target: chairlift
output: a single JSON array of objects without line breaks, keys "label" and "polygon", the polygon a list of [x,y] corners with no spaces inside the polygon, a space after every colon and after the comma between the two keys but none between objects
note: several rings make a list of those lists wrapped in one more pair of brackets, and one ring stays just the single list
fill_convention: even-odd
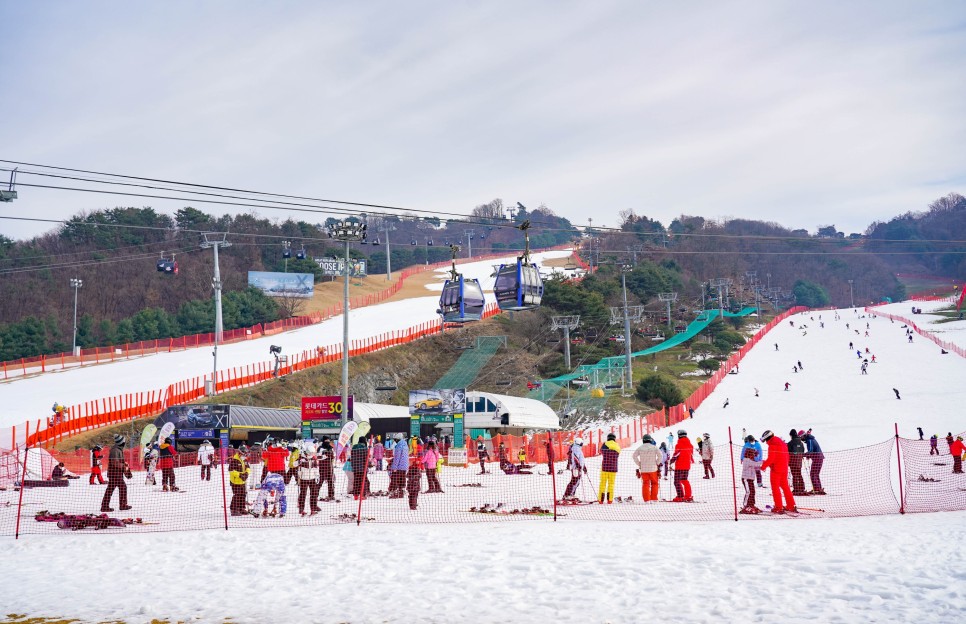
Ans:
[{"label": "chairlift", "polygon": [[11,202],[17,198],[18,194],[14,187],[15,187],[16,175],[18,168],[14,168],[11,172],[9,184],[7,190],[0,189],[0,201],[5,202]]},{"label": "chairlift", "polygon": [[301,260],[305,260],[306,258],[306,251],[303,245],[296,253],[296,259]]},{"label": "chairlift", "polygon": [[372,245],[376,246],[381,245],[381,239],[378,235],[374,241],[372,241]]},{"label": "chairlift", "polygon": [[453,323],[460,323],[481,320],[485,302],[482,287],[477,279],[467,279],[461,274],[457,272],[455,260],[460,247],[455,245],[450,245],[452,257],[452,265],[450,278],[445,281],[439,303],[438,314],[442,315],[444,322]]},{"label": "chairlift", "polygon": [[417,241],[415,239],[411,239],[411,244],[412,246],[416,246],[417,245]]},{"label": "chairlift", "polygon": [[515,264],[503,264],[497,271],[494,288],[494,292],[501,310],[508,311],[524,311],[539,308],[544,288],[538,265],[530,261],[529,252],[529,239],[528,230],[530,226],[530,221],[526,220],[516,228],[524,231],[525,241],[525,249],[523,254],[518,257]]},{"label": "chairlift", "polygon": [[658,331],[655,335],[651,337],[651,341],[657,342],[664,341],[666,338],[662,331]]},{"label": "chairlift", "polygon": [[282,255],[283,259],[287,259],[291,258],[292,252],[291,254],[291,249],[289,245],[284,245]]},{"label": "chairlift", "polygon": [[179,271],[178,268],[178,264],[175,259],[175,256],[172,252],[169,259],[162,251],[161,256],[157,262],[156,267],[157,271],[163,273],[177,275]]},{"label": "chairlift", "polygon": [[432,239],[431,238],[427,240],[427,246],[433,246],[434,244]]}]

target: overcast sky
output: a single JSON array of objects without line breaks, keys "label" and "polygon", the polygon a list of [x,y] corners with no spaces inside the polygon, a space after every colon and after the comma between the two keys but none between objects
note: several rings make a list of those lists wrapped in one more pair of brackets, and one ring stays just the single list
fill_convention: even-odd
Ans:
[{"label": "overcast sky", "polygon": [[[534,207],[542,203],[578,224],[619,225],[618,212],[627,208],[667,223],[680,214],[766,220],[811,231],[829,223],[848,233],[910,210],[921,210],[943,194],[966,191],[966,7],[964,2],[470,2],[19,2],[0,0],[0,159],[260,190],[462,213],[496,197]],[[21,187],[18,201],[0,205],[0,216],[67,218],[83,210],[149,205],[170,214],[184,203],[59,192]],[[19,239],[47,231],[52,225],[0,220],[0,233]],[[284,211],[259,210],[260,216],[286,218]],[[228,209],[194,204],[219,215]]]}]

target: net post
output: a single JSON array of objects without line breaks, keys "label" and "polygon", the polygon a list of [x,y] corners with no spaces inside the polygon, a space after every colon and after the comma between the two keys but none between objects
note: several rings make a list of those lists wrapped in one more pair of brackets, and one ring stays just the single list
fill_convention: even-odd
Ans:
[{"label": "net post", "polygon": [[370,448],[367,443],[366,460],[362,468],[362,477],[359,490],[359,502],[357,512],[357,526],[361,526],[361,513],[362,503],[365,497],[365,492],[368,479],[368,470],[370,458]]},{"label": "net post", "polygon": [[900,497],[900,514],[905,514],[904,502],[903,485],[904,476],[902,471],[901,456],[901,447],[899,443],[898,425],[894,422],[895,430],[896,452],[897,456]]},{"label": "net post", "polygon": [[224,523],[226,532],[229,528],[228,522],[227,501],[227,496],[225,486],[225,465],[228,460],[228,451],[230,447],[226,448],[224,444],[220,444],[219,455],[220,455],[221,471],[221,479],[223,500]]},{"label": "net post", "polygon": [[554,464],[554,449],[553,444],[552,435],[548,430],[547,435],[547,459],[551,477],[552,484],[553,504],[553,514],[554,522],[557,522],[557,494]]},{"label": "net post", "polygon": [[[24,445],[24,453],[23,468],[20,483],[20,488],[15,533],[15,539],[19,539],[19,532],[21,517],[23,495],[25,488],[25,480],[27,469],[27,462],[28,458],[29,444]],[[15,450],[15,451],[19,457],[19,453]]]},{"label": "net post", "polygon": [[733,484],[733,488],[734,520],[738,522],[737,496],[734,455],[734,445],[732,441],[732,431],[730,426],[728,427],[729,449],[731,460],[731,472]]}]

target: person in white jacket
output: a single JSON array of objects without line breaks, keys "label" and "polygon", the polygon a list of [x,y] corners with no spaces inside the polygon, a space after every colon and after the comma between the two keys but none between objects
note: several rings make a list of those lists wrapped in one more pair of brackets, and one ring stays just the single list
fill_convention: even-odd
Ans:
[{"label": "person in white jacket", "polygon": [[298,497],[299,514],[305,517],[305,502],[308,497],[310,515],[316,515],[321,510],[318,506],[318,499],[320,488],[320,461],[314,443],[310,441],[303,444],[297,463],[299,492]]},{"label": "person in white jacket", "polygon": [[712,462],[714,455],[714,447],[712,442],[708,433],[704,433],[700,452],[703,466],[704,468],[704,479],[715,478],[715,473],[712,466]]},{"label": "person in white jacket", "polygon": [[209,440],[205,440],[199,448],[197,455],[197,459],[198,463],[201,467],[201,480],[211,480],[211,471],[214,460],[214,448]]},{"label": "person in white jacket", "polygon": [[642,497],[645,502],[655,501],[658,499],[660,468],[664,460],[664,454],[657,447],[654,440],[650,434],[645,434],[642,439],[642,444],[634,452],[632,457],[637,467],[637,474],[642,480]]}]

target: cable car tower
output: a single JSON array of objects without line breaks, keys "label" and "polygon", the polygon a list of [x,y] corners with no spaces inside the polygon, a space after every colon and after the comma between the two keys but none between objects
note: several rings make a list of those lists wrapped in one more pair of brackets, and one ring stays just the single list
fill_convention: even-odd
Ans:
[{"label": "cable car tower", "polygon": [[465,279],[456,269],[456,257],[460,250],[458,245],[450,245],[452,264],[450,278],[445,281],[439,303],[438,314],[442,315],[444,323],[460,323],[481,320],[485,301],[481,285],[477,279]]},{"label": "cable car tower", "polygon": [[530,221],[526,219],[523,223],[515,227],[523,231],[525,238],[525,247],[523,255],[518,257],[515,264],[502,264],[496,272],[494,291],[499,307],[504,311],[524,311],[539,308],[544,288],[538,265],[531,262],[529,252],[529,235]]}]

